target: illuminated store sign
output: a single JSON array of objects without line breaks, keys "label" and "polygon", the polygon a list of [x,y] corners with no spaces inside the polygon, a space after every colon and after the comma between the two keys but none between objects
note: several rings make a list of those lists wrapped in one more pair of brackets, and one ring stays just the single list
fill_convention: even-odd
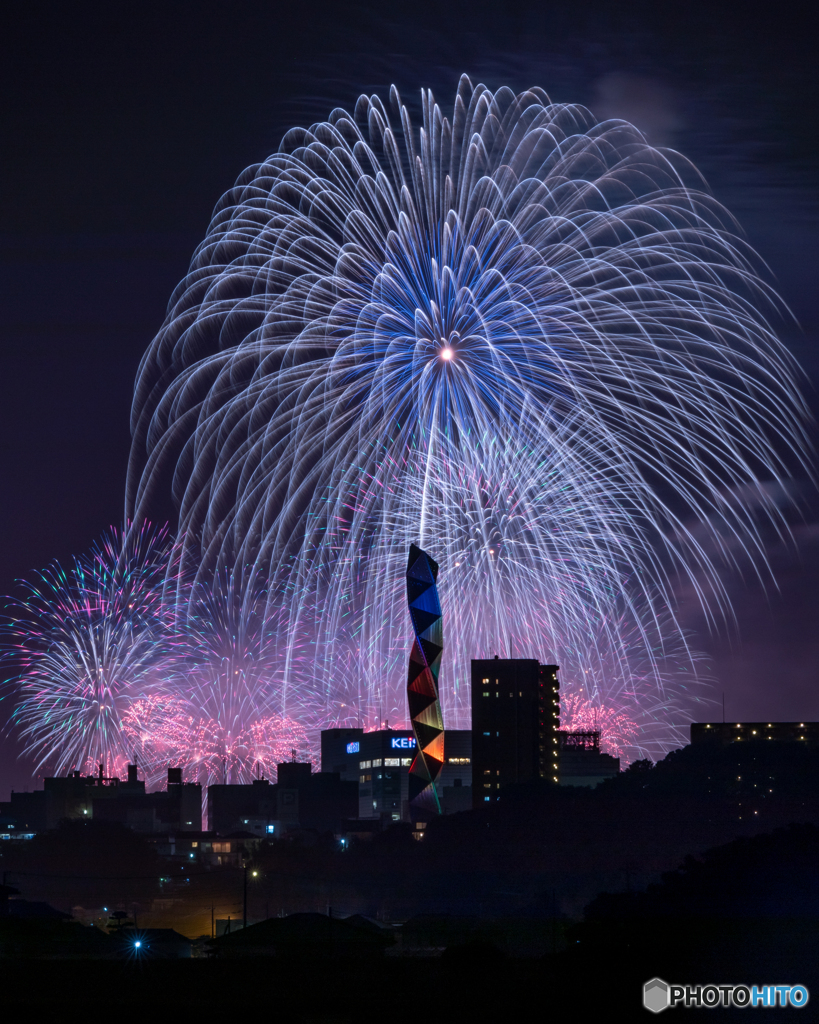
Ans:
[{"label": "illuminated store sign", "polygon": [[357,741],[347,743],[346,748],[346,753],[351,754],[358,753],[360,749],[360,743]]},{"label": "illuminated store sign", "polygon": [[416,746],[416,739],[413,737],[393,737],[391,740],[391,749],[414,749]]}]

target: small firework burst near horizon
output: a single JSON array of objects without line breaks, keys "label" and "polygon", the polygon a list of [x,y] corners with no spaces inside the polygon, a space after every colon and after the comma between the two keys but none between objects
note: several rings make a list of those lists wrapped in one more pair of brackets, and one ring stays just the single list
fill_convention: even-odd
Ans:
[{"label": "small firework burst near horizon", "polygon": [[277,763],[293,759],[315,760],[313,745],[303,722],[282,712],[261,602],[253,615],[245,597],[240,607],[230,573],[192,587],[179,572],[178,550],[167,530],[144,527],[138,531],[110,530],[87,556],[76,558],[68,568],[54,564],[25,586],[25,596],[6,605],[3,655],[17,670],[4,685],[15,701],[12,721],[26,744],[24,753],[34,757],[36,772],[97,774],[101,764],[105,777],[122,777],[130,761],[138,765],[150,786],[161,784],[168,766],[182,766],[186,781],[247,783],[260,774],[275,779]]},{"label": "small firework burst near horizon", "polygon": [[186,779],[207,785],[215,783],[249,784],[256,777],[277,778],[276,764],[294,759],[313,761],[315,757],[308,730],[313,723],[298,704],[307,723],[283,710],[283,696],[277,684],[276,659],[264,613],[264,593],[242,594],[237,590],[233,573],[220,572],[210,581],[193,584],[174,603],[174,634],[180,649],[144,700],[134,701],[128,709],[125,726],[148,776],[158,782],[168,762],[181,767]]},{"label": "small firework burst near horizon", "polygon": [[561,728],[569,732],[598,732],[600,736],[600,750],[624,761],[628,756],[629,751],[638,744],[638,724],[623,711],[600,703],[596,704],[578,693],[565,695],[561,700]]},{"label": "small firework burst near horizon", "polygon": [[137,530],[111,528],[90,551],[67,566],[51,565],[32,582],[23,582],[23,597],[9,600],[4,608],[4,656],[17,670],[4,684],[17,699],[11,720],[25,742],[25,753],[33,757],[37,771],[49,770],[57,774],[72,770],[96,774],[100,764],[106,776],[120,776],[134,753],[122,724],[131,702],[154,685],[158,672],[175,658],[171,611],[163,598],[166,585],[174,579],[178,564],[167,528],[155,529],[146,524]]}]

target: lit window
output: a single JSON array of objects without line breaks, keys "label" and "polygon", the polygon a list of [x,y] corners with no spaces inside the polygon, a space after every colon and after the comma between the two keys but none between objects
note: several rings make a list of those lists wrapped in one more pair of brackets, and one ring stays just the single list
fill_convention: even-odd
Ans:
[{"label": "lit window", "polygon": [[488,678],[484,678],[486,679],[482,679],[482,683],[485,685],[488,685],[490,681]]},{"label": "lit window", "polygon": [[369,761],[361,761],[360,764],[360,769],[364,769],[369,768],[372,766],[372,762],[368,760]]},{"label": "lit window", "polygon": [[489,697],[490,695],[489,691],[485,691],[481,693],[483,697]]},{"label": "lit window", "polygon": [[381,767],[382,765],[382,759],[378,758],[380,759],[374,759],[372,762],[372,767]]},{"label": "lit window", "polygon": [[401,761],[401,766],[407,767],[412,765],[412,758],[402,758]]},{"label": "lit window", "polygon": [[197,848],[199,844],[198,841],[195,841],[191,843],[192,848]]},{"label": "lit window", "polygon": [[486,783],[485,785],[484,783],[484,788],[491,789],[491,783]]},{"label": "lit window", "polygon": [[385,767],[395,767],[400,766],[400,758],[385,758],[384,763]]}]

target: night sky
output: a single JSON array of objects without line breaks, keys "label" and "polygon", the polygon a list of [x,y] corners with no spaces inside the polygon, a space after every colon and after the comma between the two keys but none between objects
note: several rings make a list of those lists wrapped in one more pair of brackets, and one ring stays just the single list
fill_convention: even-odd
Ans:
[{"label": "night sky", "polygon": [[[386,93],[392,81],[412,106],[424,85],[447,107],[462,71],[492,87],[540,85],[556,100],[584,102],[600,115],[627,117],[655,142],[679,149],[694,161],[763,257],[795,320],[782,322],[780,332],[804,368],[806,398],[817,411],[819,295],[815,41],[806,4],[744,4],[740,16],[727,4],[549,4],[417,3],[398,21],[391,5],[321,5],[310,3],[20,4],[5,21],[3,40],[2,186],[0,196],[2,368],[0,396],[0,593],[13,592],[15,580],[50,562],[84,552],[106,526],[121,523],[132,387],[140,357],[162,321],[166,302],[206,229],[213,205],[246,165],[265,158],[290,126],[323,119],[334,106],[352,107],[360,91]],[[819,719],[819,500],[808,480],[796,482],[803,512],[793,516],[795,545],[771,540],[769,556],[776,575],[765,590],[750,573],[727,580],[737,614],[737,627],[710,636],[693,602],[681,593],[681,616],[698,648],[710,653],[716,701],[724,691],[728,719]],[[0,800],[31,778],[11,739],[0,754]],[[173,516],[171,507],[156,510],[157,518]]]}]

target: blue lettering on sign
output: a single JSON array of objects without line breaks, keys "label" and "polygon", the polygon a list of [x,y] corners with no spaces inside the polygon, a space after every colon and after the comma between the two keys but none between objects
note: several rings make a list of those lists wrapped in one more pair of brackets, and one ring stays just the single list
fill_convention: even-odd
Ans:
[{"label": "blue lettering on sign", "polygon": [[349,754],[358,753],[360,749],[360,743],[356,741],[355,742],[351,742],[346,745],[346,752]]},{"label": "blue lettering on sign", "polygon": [[416,746],[416,739],[413,737],[393,737],[391,740],[391,749],[414,749]]}]

